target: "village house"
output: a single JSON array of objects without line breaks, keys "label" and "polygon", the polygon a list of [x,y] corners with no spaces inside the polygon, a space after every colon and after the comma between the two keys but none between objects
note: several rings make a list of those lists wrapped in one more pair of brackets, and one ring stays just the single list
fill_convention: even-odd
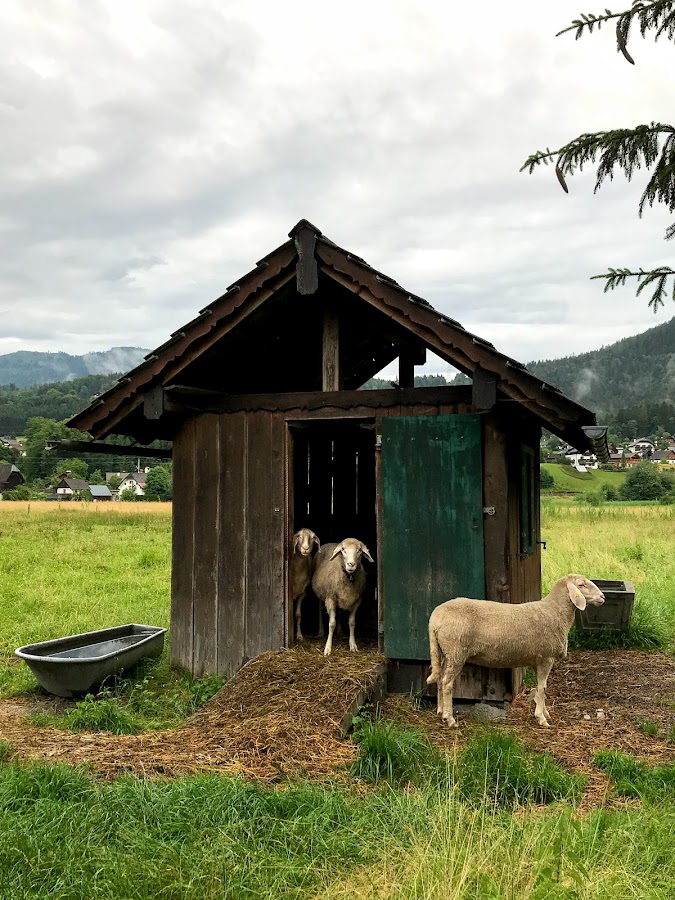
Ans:
[{"label": "village house", "polygon": [[147,476],[145,472],[135,472],[131,473],[123,473],[121,481],[117,490],[117,496],[126,490],[133,490],[136,496],[144,496],[146,480]]},{"label": "village house", "polygon": [[10,463],[0,463],[0,499],[2,499],[3,492],[11,491],[18,486],[24,483],[24,478],[17,466]]},{"label": "village house", "polygon": [[656,451],[650,456],[650,461],[657,464],[663,463],[675,465],[675,448],[664,450]]},{"label": "village house", "polygon": [[64,476],[62,476],[55,486],[56,497],[60,500],[71,500],[76,493],[81,491],[88,492],[90,489],[88,484],[85,480],[73,477],[66,473]]}]

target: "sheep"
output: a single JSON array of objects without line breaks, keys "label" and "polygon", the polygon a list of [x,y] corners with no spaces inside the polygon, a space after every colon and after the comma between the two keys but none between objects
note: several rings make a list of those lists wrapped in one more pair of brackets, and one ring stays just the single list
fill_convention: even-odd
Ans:
[{"label": "sheep", "polygon": [[[301,626],[302,604],[311,580],[314,567],[314,561],[311,555],[314,543],[320,550],[321,546],[318,536],[309,528],[301,528],[293,537],[293,549],[289,565],[289,573],[292,603],[295,603],[296,637],[297,641],[303,641]],[[320,614],[320,636],[323,636],[323,622]]]},{"label": "sheep", "polygon": [[438,606],[432,612],[429,621],[429,636],[431,659],[431,673],[427,679],[428,684],[437,683],[437,712],[449,727],[456,727],[452,705],[453,686],[465,663],[501,668],[531,666],[536,667],[535,718],[539,726],[550,727],[550,717],[545,701],[547,679],[555,661],[567,656],[568,633],[575,619],[575,607],[582,610],[589,604],[595,606],[604,603],[604,594],[589,580],[580,574],[569,574],[555,583],[547,596],[539,601],[511,605],[497,602],[462,598],[453,599]]},{"label": "sheep", "polygon": [[336,625],[336,607],[349,611],[349,650],[355,653],[358,649],[354,637],[356,611],[359,607],[366,582],[365,572],[361,561],[362,555],[371,562],[374,562],[368,549],[360,540],[349,538],[337,543],[325,544],[316,555],[312,587],[319,600],[324,602],[329,616],[329,626],[328,635],[324,650],[324,656],[330,656],[332,649],[333,636]]}]

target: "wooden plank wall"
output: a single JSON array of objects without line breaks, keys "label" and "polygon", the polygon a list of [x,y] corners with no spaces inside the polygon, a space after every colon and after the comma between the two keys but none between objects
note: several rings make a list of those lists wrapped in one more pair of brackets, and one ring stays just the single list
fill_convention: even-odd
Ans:
[{"label": "wooden plank wall", "polygon": [[285,513],[284,420],[281,414],[259,412],[221,415],[204,414],[186,423],[174,442],[175,487],[174,492],[171,661],[188,669],[196,676],[211,672],[232,676],[246,660],[266,650],[284,646],[285,551]]}]

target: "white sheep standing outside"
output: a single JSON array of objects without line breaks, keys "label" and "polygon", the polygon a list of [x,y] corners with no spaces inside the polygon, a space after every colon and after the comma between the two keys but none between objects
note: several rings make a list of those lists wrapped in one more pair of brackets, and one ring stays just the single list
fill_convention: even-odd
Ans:
[{"label": "white sheep standing outside", "polygon": [[312,580],[312,588],[319,600],[324,602],[329,616],[329,630],[324,652],[326,656],[331,655],[334,630],[336,626],[336,608],[349,611],[349,648],[353,653],[358,650],[355,639],[355,616],[361,601],[366,582],[365,572],[361,560],[362,556],[373,562],[368,548],[360,540],[349,538],[337,543],[325,544],[316,555],[314,574]]},{"label": "white sheep standing outside", "polygon": [[427,684],[437,683],[437,710],[449,727],[456,727],[452,704],[453,686],[465,663],[500,668],[531,666],[536,667],[535,718],[539,725],[549,728],[550,718],[545,702],[545,691],[548,677],[554,663],[567,655],[568,634],[575,617],[575,608],[582,610],[589,604],[595,606],[604,603],[604,594],[590,580],[579,574],[569,574],[555,583],[547,596],[541,600],[517,604],[462,598],[451,599],[432,610],[429,622],[429,636],[432,668]]},{"label": "white sheep standing outside", "polygon": [[[293,550],[289,565],[289,572],[291,595],[292,602],[295,603],[296,637],[297,641],[303,641],[303,636],[301,628],[302,604],[311,580],[314,567],[314,559],[311,554],[315,544],[320,551],[321,545],[319,539],[315,533],[309,528],[301,528],[293,537]],[[323,636],[323,620],[319,609],[320,636]]]}]

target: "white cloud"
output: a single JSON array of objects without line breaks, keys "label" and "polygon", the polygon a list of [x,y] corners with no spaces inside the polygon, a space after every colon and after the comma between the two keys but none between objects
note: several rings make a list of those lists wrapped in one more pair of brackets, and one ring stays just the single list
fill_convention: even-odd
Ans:
[{"label": "white cloud", "polygon": [[306,216],[329,235],[512,356],[526,361],[593,349],[661,322],[629,290],[608,295],[588,277],[613,265],[659,264],[669,259],[663,211],[651,211],[637,221],[639,186],[617,181],[593,197],[591,174],[572,178],[569,195],[563,195],[550,169],[530,175],[517,171],[529,152],[587,131],[668,118],[673,104],[669,82],[672,46],[634,40],[630,47],[639,64],[632,68],[616,53],[610,28],[575,43],[573,36],[553,36],[578,13],[576,0],[548,5],[526,0],[514,5],[488,0],[479,14],[439,0],[424,3],[346,0],[337,8],[302,0],[282,4],[250,0],[89,0],[78,5],[62,0],[5,0],[0,38],[0,227],[4,251],[0,267],[0,350],[49,349],[79,353],[122,345],[156,346],[280,241],[297,220]]}]

